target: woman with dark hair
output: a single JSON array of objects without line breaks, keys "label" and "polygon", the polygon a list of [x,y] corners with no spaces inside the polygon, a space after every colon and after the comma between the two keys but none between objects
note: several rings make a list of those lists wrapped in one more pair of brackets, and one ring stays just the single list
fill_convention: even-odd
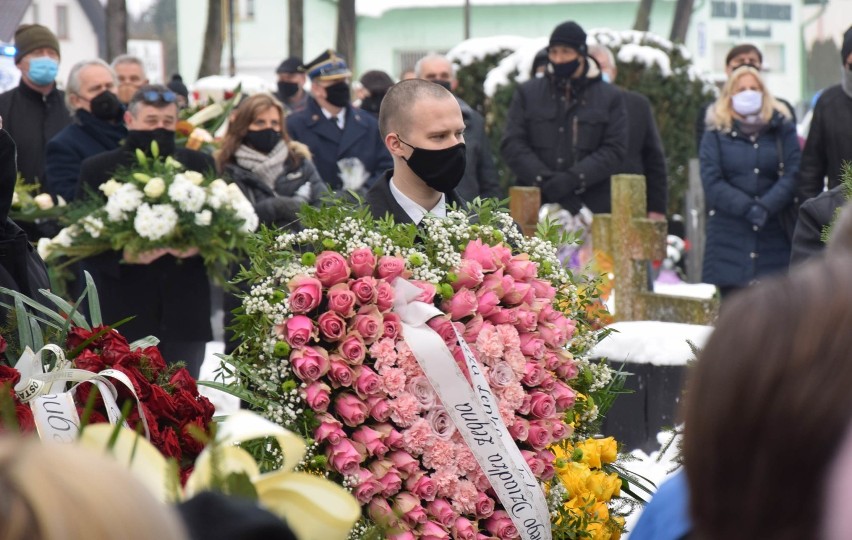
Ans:
[{"label": "woman with dark hair", "polygon": [[253,204],[261,222],[269,226],[298,228],[297,213],[303,204],[315,204],[327,189],[310,160],[310,152],[306,146],[290,139],[286,130],[283,105],[269,94],[256,94],[241,102],[234,115],[220,150],[215,154],[217,169],[237,184]]},{"label": "woman with dark hair", "polygon": [[707,111],[706,130],[699,148],[701,175],[708,213],[706,229],[707,235],[702,280],[718,286],[723,299],[730,293],[746,286],[760,278],[787,269],[790,256],[790,241],[780,219],[783,210],[793,202],[795,191],[795,175],[798,170],[801,156],[795,126],[786,107],[778,103],[768,91],[758,71],[749,65],[743,65],[732,72],[719,98]]},{"label": "woman with dark hair", "polygon": [[849,356],[852,349],[852,257],[842,250],[799,267],[787,277],[773,279],[735,297],[723,308],[716,328],[701,354],[687,386],[683,451],[693,529],[689,538],[739,540],[751,539],[794,540],[818,537],[827,501],[826,492],[829,468],[841,447],[852,418],[852,363]]}]

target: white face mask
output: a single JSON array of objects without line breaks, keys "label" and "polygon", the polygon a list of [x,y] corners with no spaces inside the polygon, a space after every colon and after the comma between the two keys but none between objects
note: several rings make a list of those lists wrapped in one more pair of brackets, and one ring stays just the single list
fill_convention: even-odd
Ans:
[{"label": "white face mask", "polygon": [[761,92],[753,90],[744,90],[732,96],[732,107],[734,111],[740,115],[745,116],[757,114],[762,109],[763,96]]}]

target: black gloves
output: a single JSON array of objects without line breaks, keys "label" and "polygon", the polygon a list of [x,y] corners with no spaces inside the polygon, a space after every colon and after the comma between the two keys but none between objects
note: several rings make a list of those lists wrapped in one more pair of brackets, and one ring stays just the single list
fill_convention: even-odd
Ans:
[{"label": "black gloves", "polygon": [[560,202],[569,197],[573,196],[576,189],[579,183],[577,176],[569,172],[558,172],[553,174],[542,182],[542,191],[543,199],[552,202]]},{"label": "black gloves", "polygon": [[756,203],[751,206],[746,215],[746,219],[755,227],[762,228],[765,224],[768,218],[768,212],[766,208],[760,204]]}]

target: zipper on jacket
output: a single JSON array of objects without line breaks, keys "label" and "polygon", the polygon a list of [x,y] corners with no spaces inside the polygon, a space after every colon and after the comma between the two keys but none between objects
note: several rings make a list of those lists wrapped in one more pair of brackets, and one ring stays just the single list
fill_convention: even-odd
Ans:
[{"label": "zipper on jacket", "polygon": [[578,118],[575,114],[572,119],[572,150],[573,164],[577,164],[577,151],[578,129]]}]

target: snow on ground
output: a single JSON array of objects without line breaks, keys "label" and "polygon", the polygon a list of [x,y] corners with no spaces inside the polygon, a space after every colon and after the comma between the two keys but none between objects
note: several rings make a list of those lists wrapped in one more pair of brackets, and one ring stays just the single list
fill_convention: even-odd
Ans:
[{"label": "snow on ground", "polygon": [[703,346],[713,329],[709,326],[653,321],[625,321],[614,323],[608,327],[615,330],[594,347],[590,353],[591,358],[606,358],[611,360],[658,365],[685,365],[694,355],[687,342],[691,342],[699,348]]},{"label": "snow on ground", "polygon": [[[239,399],[223,392],[205,386],[199,385],[199,393],[207,397],[214,405],[216,409],[215,413],[217,416],[230,414],[239,409]],[[224,343],[220,341],[214,341],[207,343],[206,347],[205,358],[200,371],[199,381],[214,381],[214,373],[219,367],[221,360],[215,354],[221,354],[224,350]]]},{"label": "snow on ground", "polygon": [[704,283],[663,283],[657,280],[654,284],[654,293],[685,297],[703,299],[712,299],[716,292],[716,286]]},{"label": "snow on ground", "polygon": [[[677,466],[675,459],[679,451],[677,441],[668,444],[674,436],[669,432],[660,432],[657,437],[661,449],[666,446],[665,452],[657,451],[653,452],[649,455],[641,450],[635,450],[629,454],[631,461],[625,462],[625,468],[638,476],[646,478],[658,486],[667,478],[674,473]],[[637,508],[626,520],[627,534],[621,537],[626,540],[629,536],[629,532],[635,525],[641,514],[641,508]]]}]

